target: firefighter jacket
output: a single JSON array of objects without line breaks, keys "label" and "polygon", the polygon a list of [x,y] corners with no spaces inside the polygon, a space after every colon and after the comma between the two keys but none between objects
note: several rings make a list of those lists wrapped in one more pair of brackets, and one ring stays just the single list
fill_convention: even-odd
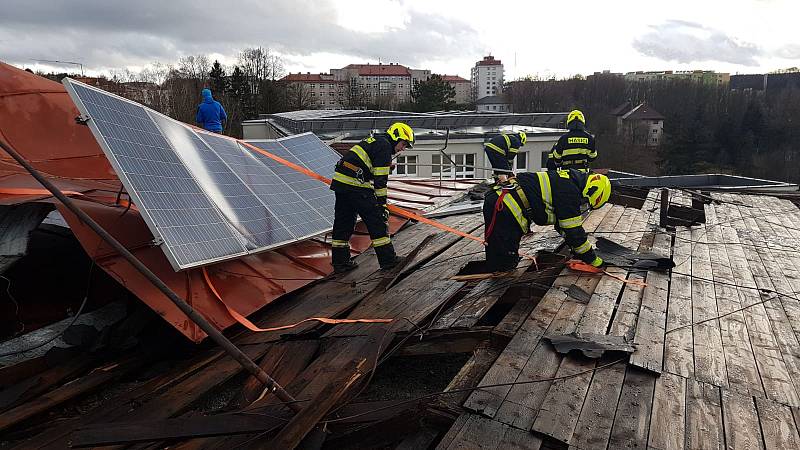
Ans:
[{"label": "firefighter jacket", "polygon": [[512,162],[517,155],[521,144],[520,140],[517,134],[501,134],[492,138],[489,142],[485,143],[484,148],[492,168],[496,170],[494,175],[510,175],[513,169]]},{"label": "firefighter jacket", "polygon": [[395,145],[389,136],[385,133],[366,138],[349,150],[337,163],[331,185],[331,189],[337,192],[343,192],[368,189],[374,191],[378,204],[386,204],[387,198],[387,185],[391,159]]},{"label": "firefighter jacket", "polygon": [[526,172],[517,174],[516,179],[517,189],[513,189],[503,197],[504,206],[513,214],[523,233],[528,233],[531,222],[540,225],[554,225],[563,232],[566,242],[579,259],[590,264],[595,260],[596,255],[583,227],[582,205],[586,203],[582,193],[587,181],[588,174],[574,169],[542,172]]},{"label": "firefighter jacket", "polygon": [[552,149],[548,157],[547,170],[553,170],[560,168],[568,169],[572,168],[588,172],[589,164],[597,158],[597,152],[595,146],[595,140],[594,136],[584,130],[576,129],[562,135]]}]

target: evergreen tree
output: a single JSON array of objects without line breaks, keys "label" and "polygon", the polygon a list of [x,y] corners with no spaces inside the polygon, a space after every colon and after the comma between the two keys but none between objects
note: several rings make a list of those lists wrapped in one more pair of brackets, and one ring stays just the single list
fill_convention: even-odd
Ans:
[{"label": "evergreen tree", "polygon": [[222,97],[226,90],[226,77],[225,70],[219,61],[215,60],[213,64],[212,68],[209,73],[209,79],[210,87],[215,96]]},{"label": "evergreen tree", "polygon": [[418,83],[413,89],[411,94],[417,111],[422,112],[453,109],[455,106],[455,88],[438,75],[432,75],[429,80]]}]

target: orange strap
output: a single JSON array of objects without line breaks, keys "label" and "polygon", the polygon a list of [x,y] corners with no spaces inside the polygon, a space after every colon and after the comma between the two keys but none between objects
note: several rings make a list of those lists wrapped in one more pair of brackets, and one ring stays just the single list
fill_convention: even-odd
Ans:
[{"label": "orange strap", "polygon": [[224,301],[219,293],[214,286],[205,267],[202,267],[202,272],[207,285],[214,295],[226,308],[229,313],[237,322],[254,332],[266,332],[283,330],[292,328],[309,321],[316,321],[328,324],[363,323],[387,323],[392,322],[392,319],[336,319],[312,317],[293,324],[269,328],[260,328],[254,324],[245,317],[227,305]]},{"label": "orange strap", "polygon": [[432,220],[399,207],[395,205],[388,205],[389,211],[406,218],[418,221],[465,238],[470,239],[485,245],[485,241],[481,238],[450,227],[439,222]]},{"label": "orange strap", "polygon": [[331,184],[331,179],[324,177],[304,167],[298,165],[248,143],[244,141],[239,140],[239,142],[249,148],[249,149],[259,153],[289,167],[306,175],[329,185]]},{"label": "orange strap", "polygon": [[[388,205],[390,211],[402,217],[418,221],[465,238],[473,240],[485,245],[485,241],[480,238],[453,228],[436,221],[429,219],[394,205]],[[304,174],[330,185],[331,180],[308,169],[300,166],[243,141],[238,141],[248,148]]]},{"label": "orange strap", "polygon": [[571,260],[567,262],[567,266],[572,270],[581,272],[597,274],[603,274],[615,279],[624,283],[643,287],[647,287],[647,284],[638,280],[626,279],[602,269],[583,262],[578,260]]},{"label": "orange strap", "polygon": [[[45,189],[41,188],[0,188],[0,194],[15,195],[41,195],[52,196],[53,194],[49,191]],[[84,195],[80,192],[74,191],[62,191],[63,194],[70,196],[80,196]]]}]

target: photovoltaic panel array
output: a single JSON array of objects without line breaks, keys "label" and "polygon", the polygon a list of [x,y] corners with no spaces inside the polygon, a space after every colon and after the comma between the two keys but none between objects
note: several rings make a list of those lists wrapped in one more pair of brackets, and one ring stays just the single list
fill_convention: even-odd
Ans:
[{"label": "photovoltaic panel array", "polygon": [[[332,225],[334,195],[326,184],[294,170],[246,147],[234,139],[195,129],[136,103],[67,78],[64,84],[120,178],[175,270],[185,269],[261,251],[326,232]],[[275,141],[258,142],[258,147],[329,177],[338,158],[337,154],[311,133]]]}]

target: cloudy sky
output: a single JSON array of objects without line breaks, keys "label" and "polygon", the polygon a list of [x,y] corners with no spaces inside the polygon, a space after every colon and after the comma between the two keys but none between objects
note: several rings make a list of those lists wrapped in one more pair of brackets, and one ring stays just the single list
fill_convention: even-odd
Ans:
[{"label": "cloudy sky", "polygon": [[800,65],[800,34],[796,30],[800,9],[799,0],[621,0],[519,1],[497,0],[247,0],[226,2],[199,0],[74,0],[68,1],[0,0],[0,61],[32,68],[50,69],[33,60],[79,61],[91,74],[118,68],[139,69],[153,62],[170,63],[185,55],[206,54],[232,65],[239,50],[249,46],[266,46],[283,56],[287,70],[319,72],[351,63],[395,62],[440,73],[459,74],[468,78],[471,65],[487,53],[503,60],[508,80],[527,75],[563,76],[609,69],[616,72],[675,69],[710,69],[735,73],[755,73]]}]

